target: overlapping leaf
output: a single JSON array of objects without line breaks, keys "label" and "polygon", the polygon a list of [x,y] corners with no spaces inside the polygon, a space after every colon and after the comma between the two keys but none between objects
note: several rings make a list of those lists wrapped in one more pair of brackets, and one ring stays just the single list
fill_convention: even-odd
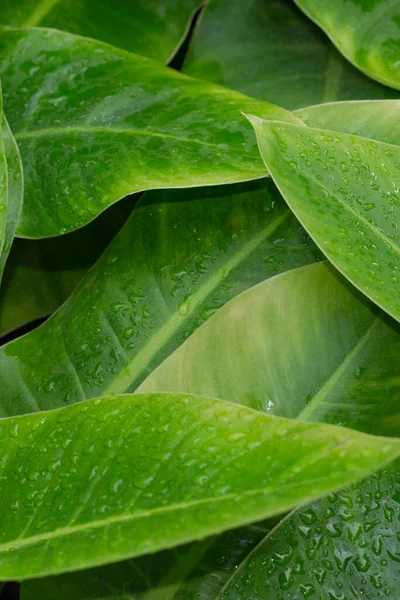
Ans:
[{"label": "overlapping leaf", "polygon": [[326,32],[346,58],[370,77],[389,86],[400,89],[400,66],[399,62],[400,42],[400,6],[398,2],[391,0],[345,1],[347,0],[295,0],[297,5]]},{"label": "overlapping leaf", "polygon": [[9,120],[20,149],[25,172],[25,204],[18,230],[19,236],[32,237],[54,236],[81,227],[113,203],[132,192],[153,188],[188,187],[244,181],[263,177],[265,173],[257,148],[253,130],[240,113],[245,111],[283,120],[297,121],[296,117],[278,107],[251,99],[238,93],[190,78],[150,60],[91,40],[52,30],[5,30],[0,35],[0,72],[5,89],[4,102]]},{"label": "overlapping leaf", "polygon": [[180,0],[179,3],[174,0],[136,0],[132,3],[121,0],[83,0],[78,3],[67,0],[2,0],[0,8],[0,24],[16,27],[49,27],[69,31],[73,33],[98,39],[133,52],[167,62],[176,51],[196,10],[201,6],[201,0]]},{"label": "overlapping leaf", "polygon": [[6,419],[0,423],[1,492],[0,579],[25,578],[83,568],[165,548],[281,512],[297,504],[325,494],[377,469],[400,455],[400,440],[379,438],[332,426],[304,423],[268,416],[234,404],[202,397],[164,394],[126,396],[78,404],[56,411]]},{"label": "overlapping leaf", "polygon": [[289,206],[334,265],[368,296],[395,318],[400,319],[400,295],[398,286],[400,267],[399,223],[400,215],[400,147],[356,136],[324,130],[274,123],[270,125],[261,119],[251,117],[256,130],[262,155],[269,171]]},{"label": "overlapping leaf", "polygon": [[[350,287],[324,263],[290,271],[256,286],[231,301],[198,330],[141,386],[142,390],[183,388],[200,393],[236,394],[230,383],[232,376],[239,388],[235,399],[266,411],[295,418],[334,422],[391,436],[399,432],[399,401],[397,367],[399,332],[396,322],[384,322],[361,297],[352,294]],[[58,590],[84,600],[93,597],[122,599],[126,592],[141,600],[150,600],[153,594],[178,600],[264,597],[267,590],[273,600],[283,593],[297,600],[306,592],[318,593],[324,600],[350,585],[371,600],[377,588],[397,594],[399,584],[396,522],[399,509],[399,462],[387,471],[296,513],[271,533],[255,549],[254,544],[262,537],[262,531],[246,530],[232,534],[229,544],[224,537],[180,549],[178,554],[166,554],[85,573],[85,586],[82,575],[61,577],[27,585],[26,593],[29,600],[36,594],[47,600]],[[204,377],[197,377],[197,363]],[[211,328],[215,335],[209,345]],[[296,320],[297,328],[293,329],[291,320]],[[215,378],[207,377],[209,370]]]},{"label": "overlapping leaf", "polygon": [[400,396],[396,381],[399,375],[400,331],[396,323],[385,318],[340,278],[324,262],[289,271],[251,288],[228,303],[200,328],[144,381],[137,391],[144,393],[163,391],[198,393],[238,402],[264,412],[292,418],[338,423],[373,433],[396,435],[400,410]]},{"label": "overlapping leaf", "polygon": [[327,101],[399,97],[398,93],[374,82],[360,73],[344,59],[332,44],[321,35],[316,26],[297,9],[292,0],[237,0],[233,3],[228,0],[209,0],[196,28],[184,66],[184,72],[240,91],[254,97],[292,109]]},{"label": "overlapping leaf", "polygon": [[134,391],[147,375],[217,309],[234,296],[251,286],[277,273],[315,261],[319,254],[296,220],[285,206],[269,180],[246,185],[165,192],[147,196],[135,210],[127,224],[69,300],[56,315],[34,332],[3,347],[0,352],[1,414],[7,415],[54,407],[96,396]]}]

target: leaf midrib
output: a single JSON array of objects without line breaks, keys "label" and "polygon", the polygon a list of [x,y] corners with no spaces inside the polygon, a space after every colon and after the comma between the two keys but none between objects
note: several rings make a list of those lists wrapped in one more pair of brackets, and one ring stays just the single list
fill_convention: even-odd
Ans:
[{"label": "leaf midrib", "polygon": [[[197,290],[190,298],[190,309],[186,315],[182,317],[177,308],[168,321],[167,321],[141,350],[134,355],[127,365],[121,370],[119,374],[103,392],[102,395],[120,394],[126,392],[155,355],[184,324],[193,314],[194,309],[198,306],[218,287],[219,283],[225,279],[224,272],[228,274],[235,268],[248,256],[286,220],[292,215],[290,209],[284,209],[281,215],[260,233],[248,242],[237,252],[214,272],[210,276]],[[134,372],[130,371],[134,367]]]},{"label": "leaf midrib", "polygon": [[[98,520],[90,521],[72,527],[68,526],[63,527],[40,534],[33,535],[22,539],[18,538],[13,539],[0,545],[0,554],[14,551],[25,547],[29,547],[41,542],[64,537],[78,533],[111,526],[111,525],[137,521],[144,518],[150,518],[156,515],[199,507],[205,505],[218,503],[231,500],[240,500],[248,497],[260,495],[266,495],[277,492],[277,486],[266,486],[262,488],[256,488],[238,493],[234,492],[221,496],[207,497],[193,501],[183,502],[139,512],[135,514],[126,514],[118,515]],[[284,489],[289,489],[298,486],[298,481],[288,483],[283,482],[278,486],[280,495]],[[318,482],[329,481],[332,477],[319,477]],[[265,512],[266,516],[276,511],[271,509]],[[242,522],[247,522],[245,516]],[[350,440],[343,440],[344,444]],[[220,530],[217,526],[216,530]]]},{"label": "leaf midrib", "polygon": [[193,138],[189,138],[166,133],[153,131],[144,129],[140,129],[107,127],[85,126],[72,126],[70,127],[46,128],[28,131],[19,131],[14,134],[15,140],[22,140],[26,139],[67,135],[78,133],[88,133],[86,134],[99,133],[109,134],[111,133],[147,137],[154,137],[188,143],[192,143],[216,149],[221,151],[221,146],[217,144],[212,143]]},{"label": "leaf midrib", "polygon": [[314,395],[308,405],[297,415],[296,419],[304,421],[309,419],[314,412],[324,403],[329,394],[341,379],[349,367],[365,346],[374,330],[380,324],[380,319],[376,317],[366,331],[349,352],[345,356],[341,362],[331,375]]},{"label": "leaf midrib", "polygon": [[51,11],[61,0],[42,0],[27,19],[22,23],[20,27],[23,28],[34,27],[38,26]]}]

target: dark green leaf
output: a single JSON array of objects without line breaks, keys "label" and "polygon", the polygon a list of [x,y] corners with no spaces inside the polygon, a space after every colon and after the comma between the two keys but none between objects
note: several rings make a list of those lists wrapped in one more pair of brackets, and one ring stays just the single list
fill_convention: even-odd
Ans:
[{"label": "dark green leaf", "polygon": [[82,0],[75,2],[68,0],[2,0],[0,7],[0,24],[16,27],[49,27],[69,31],[73,33],[94,38],[128,50],[166,62],[170,59],[183,38],[192,17],[201,4],[201,0],[130,0]]},{"label": "dark green leaf", "polygon": [[383,98],[398,97],[398,93],[372,81],[360,73],[342,57],[336,49],[295,6],[292,0],[235,0],[210,0],[196,29],[184,67],[186,73],[241,91],[254,97],[292,109],[322,102],[371,98]]}]

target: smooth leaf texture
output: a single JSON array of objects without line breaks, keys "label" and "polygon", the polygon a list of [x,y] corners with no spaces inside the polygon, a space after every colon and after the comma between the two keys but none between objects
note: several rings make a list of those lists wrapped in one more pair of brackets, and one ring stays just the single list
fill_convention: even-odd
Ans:
[{"label": "smooth leaf texture", "polygon": [[316,26],[299,11],[292,0],[237,0],[233,3],[228,0],[210,0],[199,20],[184,65],[184,71],[194,76],[235,89],[254,97],[292,109],[323,102],[372,98],[389,98],[398,97],[398,93],[372,81],[347,62],[336,49],[321,33]]},{"label": "smooth leaf texture", "polygon": [[395,145],[399,145],[400,139],[400,100],[366,100],[362,101],[335,102],[307,107],[295,111],[296,116],[300,118],[306,125],[316,128],[332,130],[365,137]]},{"label": "smooth leaf texture", "polygon": [[399,375],[400,332],[398,324],[376,313],[375,308],[343,280],[324,262],[289,271],[257,285],[230,301],[199,329],[148,377],[137,390],[142,393],[168,391],[203,394],[237,402],[261,411],[290,418],[337,423],[372,433],[396,436],[399,429],[400,395],[397,383]]},{"label": "smooth leaf texture", "polygon": [[249,117],[256,130],[261,153],[267,168],[288,204],[309,233],[335,266],[370,298],[395,318],[400,319],[400,299],[399,288],[400,253],[398,224],[400,219],[400,147],[352,135],[277,123],[271,124],[255,117]]},{"label": "smooth leaf texture", "polygon": [[398,2],[391,0],[353,0],[349,2],[345,0],[294,0],[303,11],[324,30],[347,59],[370,77],[386,85],[400,89],[400,65],[399,61],[400,45],[400,6]]},{"label": "smooth leaf texture", "polygon": [[155,551],[272,515],[319,496],[374,471],[400,455],[400,440],[375,437],[336,427],[276,418],[234,404],[202,397],[163,394],[126,396],[95,400],[54,411],[3,420],[0,424],[2,476],[0,554],[0,579],[19,579],[76,569]]},{"label": "smooth leaf texture", "polygon": [[265,176],[265,170],[259,156],[254,133],[240,111],[252,112],[264,117],[298,122],[295,116],[278,107],[251,99],[238,93],[190,78],[150,60],[91,40],[52,30],[33,29],[4,31],[0,35],[0,72],[5,90],[4,102],[9,120],[20,149],[25,173],[25,203],[17,234],[24,237],[55,236],[81,227],[113,203],[130,193],[152,188],[170,188],[200,186],[250,180]]},{"label": "smooth leaf texture", "polygon": [[83,0],[72,2],[68,0],[2,0],[0,8],[0,24],[16,27],[50,27],[97,39],[142,55],[166,62],[172,57],[183,38],[195,12],[201,5],[201,0],[136,0],[128,2],[124,0]]},{"label": "smooth leaf texture", "polygon": [[331,600],[335,598],[362,598],[366,600],[376,600],[380,598],[398,598],[400,591],[400,559],[398,535],[398,523],[400,515],[400,464],[397,460],[388,470],[378,473],[345,491],[297,511],[286,519],[249,555],[219,592],[211,598],[218,600],[251,600],[255,598],[298,600],[315,597],[321,600]]},{"label": "smooth leaf texture", "polygon": [[154,193],[147,196],[134,211],[129,221],[69,300],[56,315],[34,332],[12,342],[0,350],[1,415],[8,415],[55,407],[96,396],[134,391],[147,375],[213,313],[234,296],[251,286],[277,273],[315,261],[320,255],[281,199],[270,180],[245,185]]}]

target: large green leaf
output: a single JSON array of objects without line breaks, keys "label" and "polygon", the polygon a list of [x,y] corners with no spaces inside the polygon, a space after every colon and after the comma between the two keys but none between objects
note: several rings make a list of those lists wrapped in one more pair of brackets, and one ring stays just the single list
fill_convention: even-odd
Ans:
[{"label": "large green leaf", "polygon": [[376,470],[400,455],[400,440],[376,437],[328,425],[306,423],[269,416],[235,404],[203,397],[164,394],[127,396],[99,399],[53,411],[2,420],[0,424],[1,497],[0,580],[19,579],[77,569],[148,553],[272,515],[329,492]]},{"label": "large green leaf", "polygon": [[396,382],[399,376],[400,330],[398,324],[376,313],[376,309],[323,262],[287,272],[257,285],[230,301],[199,329],[148,377],[137,390],[142,393],[168,391],[203,394],[237,402],[265,412],[291,418],[337,423],[373,433],[397,435],[400,410],[400,390]]},{"label": "large green leaf", "polygon": [[398,598],[400,594],[400,562],[398,525],[400,514],[400,462],[396,461],[388,470],[378,473],[341,493],[297,511],[287,518],[274,530],[264,540],[240,565],[221,590],[206,600],[250,600],[254,598],[273,600],[303,600],[307,598],[323,600],[359,598],[374,600],[381,598]]},{"label": "large green leaf", "polygon": [[292,0],[235,0],[210,0],[197,26],[184,66],[187,73],[240,91],[254,97],[281,105],[291,109],[318,103],[339,100],[398,97],[398,93],[368,79],[347,62],[330,42],[323,37],[317,27],[312,23],[297,9]]},{"label": "large green leaf", "polygon": [[400,45],[400,6],[397,1],[389,0],[325,0],[295,0],[296,4],[314,21],[324,30],[347,59],[370,77],[380,82],[398,89],[400,88],[400,65],[399,61]]},{"label": "large green leaf", "polygon": [[195,80],[146,58],[137,56],[101,43],[52,30],[4,30],[0,35],[0,73],[5,87],[4,102],[9,120],[20,149],[25,172],[25,204],[17,234],[26,237],[55,236],[81,227],[110,205],[129,193],[152,188],[175,188],[237,182],[263,177],[265,173],[257,148],[254,132],[240,111],[245,111],[282,120],[298,121],[294,116],[282,109],[205,82]]},{"label": "large green leaf", "polygon": [[135,390],[147,375],[217,309],[240,292],[277,273],[315,261],[320,255],[280,197],[270,180],[245,185],[152,193],[146,196],[134,211],[129,221],[69,300],[56,315],[34,332],[3,347],[0,352],[1,414],[7,415],[54,407],[92,397]]},{"label": "large green leaf", "polygon": [[131,211],[134,200],[129,198],[113,206],[84,228],[65,236],[40,240],[15,239],[6,268],[0,293],[0,336],[5,334],[32,321],[52,314],[69,296],[89,269],[99,257],[120,229]]},{"label": "large green leaf", "polygon": [[[173,379],[177,390],[186,388],[197,393],[236,393],[229,382],[232,377],[247,391],[238,400],[269,412],[322,421],[340,422],[361,429],[391,436],[398,434],[400,397],[398,389],[397,362],[400,338],[396,322],[384,323],[359,296],[352,294],[347,283],[335,275],[325,263],[290,271],[252,288],[223,307],[150,376],[141,389],[171,388]],[[351,585],[372,600],[380,581],[397,596],[399,577],[396,522],[399,509],[399,463],[395,463],[390,470],[299,512],[283,523],[254,550],[254,546],[264,533],[244,530],[191,547],[184,547],[174,554],[164,554],[137,562],[126,562],[108,568],[26,585],[26,599],[41,598],[50,600],[61,590],[61,598],[122,600],[129,594],[136,599],[212,600],[226,597],[219,593],[225,584],[227,598],[279,600],[279,592],[297,600],[314,587],[322,599],[331,600],[330,590],[340,591],[342,584]],[[210,369],[216,379],[218,388],[207,376]],[[205,377],[197,377],[197,362]],[[263,355],[263,363],[257,361],[258,352]],[[215,334],[209,344],[211,328]],[[296,330],[290,327],[295,320]]]},{"label": "large green leaf", "polygon": [[246,557],[250,550],[258,544],[269,530],[262,522],[222,533],[218,536],[158,553],[88,570],[24,582],[21,589],[21,600],[54,600],[55,595],[60,600],[128,600],[212,600],[229,579],[232,572]]},{"label": "large green leaf", "polygon": [[400,147],[347,134],[281,123],[269,123],[255,117],[250,117],[257,133],[260,149],[267,168],[290,207],[333,264],[369,297],[395,318],[400,319],[400,299],[399,288],[400,253],[398,224],[400,217]]},{"label": "large green leaf", "polygon": [[16,27],[50,27],[97,39],[139,54],[147,56],[166,62],[171,58],[182,40],[192,17],[201,4],[201,0],[138,0],[131,1],[121,0],[80,0],[79,2],[67,0],[2,0],[0,7],[0,24]]}]

